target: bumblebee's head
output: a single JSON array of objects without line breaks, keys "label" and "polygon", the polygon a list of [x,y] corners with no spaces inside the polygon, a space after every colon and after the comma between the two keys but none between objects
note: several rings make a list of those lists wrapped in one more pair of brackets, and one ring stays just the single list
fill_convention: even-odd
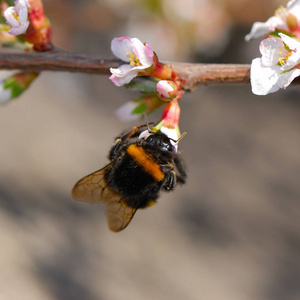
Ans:
[{"label": "bumblebee's head", "polygon": [[170,140],[164,133],[158,132],[150,135],[146,138],[145,143],[149,148],[157,149],[165,153],[175,153],[176,151],[175,147],[172,145]]},{"label": "bumblebee's head", "polygon": [[142,146],[150,152],[157,153],[159,153],[165,156],[169,157],[175,155],[177,151],[177,147],[174,147],[174,146],[171,141],[166,134],[163,133],[159,131],[157,132],[149,132],[145,133],[141,136],[140,137]]}]

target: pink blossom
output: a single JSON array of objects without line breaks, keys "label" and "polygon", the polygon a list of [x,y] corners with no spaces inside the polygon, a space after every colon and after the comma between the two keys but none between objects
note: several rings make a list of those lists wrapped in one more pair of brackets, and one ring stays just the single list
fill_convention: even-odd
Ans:
[{"label": "pink blossom", "polygon": [[28,6],[27,2],[24,0],[15,0],[15,6],[8,7],[4,12],[4,16],[6,20],[7,24],[11,26],[11,29],[7,32],[13,35],[17,35],[24,34],[26,31],[29,25],[28,16],[28,10],[27,6]]},{"label": "pink blossom", "polygon": [[147,44],[143,44],[140,40],[136,38],[132,38],[125,36],[126,37],[113,38],[111,45],[111,49],[115,56],[126,62],[130,63],[122,65],[118,68],[111,68],[110,71],[112,74],[109,79],[117,86],[121,86],[130,82],[132,79],[140,74],[147,74],[147,69],[151,67],[154,63],[154,53],[151,47]]}]

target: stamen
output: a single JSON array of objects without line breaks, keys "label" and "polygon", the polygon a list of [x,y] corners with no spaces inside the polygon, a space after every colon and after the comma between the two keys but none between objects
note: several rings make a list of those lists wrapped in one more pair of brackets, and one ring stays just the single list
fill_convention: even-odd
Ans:
[{"label": "stamen", "polygon": [[130,64],[132,66],[141,66],[141,64],[139,60],[137,55],[133,53],[129,52],[125,53],[129,56]]},{"label": "stamen", "polygon": [[287,15],[286,12],[286,8],[282,6],[281,6],[275,11],[274,16],[281,18],[281,19],[285,19]]},{"label": "stamen", "polygon": [[284,46],[286,46],[283,51],[283,48],[280,48],[280,50],[278,58],[278,64],[280,65],[284,65],[288,62],[287,61],[291,55],[292,55],[293,51],[289,49],[287,45]]},{"label": "stamen", "polygon": [[20,25],[21,25],[20,19],[18,14],[17,14],[15,10],[14,10],[12,14],[15,19],[17,20]]}]

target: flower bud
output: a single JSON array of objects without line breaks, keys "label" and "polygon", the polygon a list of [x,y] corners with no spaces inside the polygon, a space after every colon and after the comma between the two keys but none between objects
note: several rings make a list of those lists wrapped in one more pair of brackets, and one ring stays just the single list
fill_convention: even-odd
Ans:
[{"label": "flower bud", "polygon": [[40,73],[34,72],[21,72],[5,79],[1,81],[0,82],[0,104],[3,104],[7,102],[12,99],[16,98],[26,90],[32,82],[39,74]]},{"label": "flower bud", "polygon": [[165,103],[160,100],[156,95],[149,94],[141,97],[132,101],[126,103],[117,109],[115,113],[120,120],[127,121],[135,120],[141,118],[146,114],[150,113]]},{"label": "flower bud", "polygon": [[177,96],[178,92],[178,88],[175,82],[167,80],[160,80],[157,84],[157,93],[160,98],[164,101],[169,101],[173,99]]},{"label": "flower bud", "polygon": [[29,27],[26,32],[23,36],[24,40],[32,44],[35,51],[49,51],[53,49],[52,38],[52,30],[50,22],[46,16],[44,12],[43,4],[41,0],[26,0],[30,6],[28,10]]}]

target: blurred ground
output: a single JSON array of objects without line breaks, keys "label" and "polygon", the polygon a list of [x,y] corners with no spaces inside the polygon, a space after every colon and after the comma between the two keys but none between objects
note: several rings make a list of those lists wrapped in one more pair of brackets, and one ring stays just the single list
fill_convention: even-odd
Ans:
[{"label": "blurred ground", "polygon": [[[264,97],[252,95],[249,86],[234,86],[201,88],[183,98],[181,105],[182,109],[181,130],[189,133],[180,144],[187,166],[189,175],[187,184],[170,194],[163,194],[156,205],[146,210],[138,211],[129,227],[123,232],[116,234],[109,231],[106,225],[103,205],[91,205],[72,200],[70,193],[75,182],[83,176],[105,165],[107,152],[115,136],[136,123],[120,123],[114,115],[114,110],[137,95],[133,92],[114,87],[106,77],[76,74],[47,72],[42,74],[22,98],[0,108],[0,132],[1,136],[0,159],[1,170],[0,175],[0,300],[52,300],[56,299],[79,300],[105,299],[116,300],[160,299],[247,300],[295,300],[300,298],[300,182],[300,117],[299,86]],[[50,1],[45,1],[53,24],[58,46],[74,51],[109,56],[110,38],[123,33],[118,24],[99,31],[77,23],[84,4],[103,5],[92,1]],[[238,23],[230,29],[229,39],[221,56],[214,57],[214,61],[248,63],[257,55],[258,40],[247,44],[242,39],[251,27]],[[58,14],[56,5],[62,5],[62,11],[67,15],[72,8],[72,21]],[[160,111],[149,117],[150,121],[159,121]],[[198,61],[205,60],[203,53],[197,53]],[[268,7],[272,12],[278,5],[274,3]]]}]

